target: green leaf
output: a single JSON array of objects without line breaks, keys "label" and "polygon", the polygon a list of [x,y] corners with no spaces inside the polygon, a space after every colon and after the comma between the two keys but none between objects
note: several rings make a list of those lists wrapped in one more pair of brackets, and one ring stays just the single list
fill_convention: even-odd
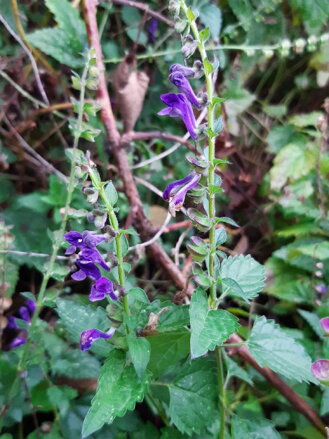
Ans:
[{"label": "green leaf", "polygon": [[299,309],[298,312],[305,320],[311,327],[316,334],[322,339],[324,335],[324,331],[321,325],[320,320],[320,319],[317,314],[301,309]]},{"label": "green leaf", "polygon": [[321,401],[320,416],[324,416],[328,414],[329,412],[329,389],[328,387],[324,390]]},{"label": "green leaf", "polygon": [[226,223],[235,227],[240,227],[234,220],[228,217],[218,217],[217,219],[216,217],[216,222],[219,223]]},{"label": "green leaf", "polygon": [[[221,263],[220,275],[222,279],[231,279],[236,282],[243,291],[245,300],[249,300],[255,297],[264,289],[265,281],[265,270],[263,266],[256,261],[249,255],[245,256],[241,255],[239,256],[229,257]],[[232,286],[227,294],[237,295]],[[229,286],[228,283],[225,285]]]},{"label": "green leaf", "polygon": [[211,420],[217,416],[217,406],[216,402],[217,390],[216,377],[215,373],[216,367],[214,361],[209,358],[201,358],[199,359],[187,362],[173,383],[169,387],[170,396],[169,413],[171,420],[182,433],[190,434],[203,432],[209,424]]},{"label": "green leaf", "polygon": [[226,242],[227,238],[227,233],[224,227],[220,226],[222,227],[216,228],[215,233],[215,240],[216,246],[218,246]]},{"label": "green leaf", "polygon": [[209,28],[213,39],[218,39],[220,33],[222,22],[222,16],[221,11],[216,5],[207,2],[201,7],[199,11],[200,15],[200,20],[205,26]]},{"label": "green leaf", "polygon": [[111,205],[113,206],[117,203],[118,197],[117,191],[116,190],[111,180],[109,182],[104,189],[106,198]]},{"label": "green leaf", "polygon": [[243,27],[245,31],[249,30],[253,22],[252,18],[254,13],[253,7],[252,6],[250,2],[250,0],[229,0],[228,3],[233,12],[236,16],[240,25]]},{"label": "green leaf", "polygon": [[91,407],[88,412],[84,421],[82,429],[82,436],[85,437],[100,429],[106,423],[112,423],[115,418],[123,416],[127,410],[133,410],[136,403],[142,401],[149,383],[149,376],[146,374],[142,382],[139,381],[133,366],[127,366],[125,352],[118,350],[113,350],[101,369],[98,385],[95,397],[93,398]]},{"label": "green leaf", "polygon": [[204,69],[206,74],[208,75],[212,73],[214,69],[213,68],[212,64],[210,63],[208,59],[205,59],[204,62]]},{"label": "green leaf", "polygon": [[80,43],[77,45],[75,41],[71,41],[66,32],[58,28],[44,28],[27,35],[27,39],[31,45],[37,48],[46,54],[51,56],[61,63],[73,68],[78,68],[83,66],[83,57],[78,55],[84,49]]},{"label": "green leaf", "polygon": [[235,362],[227,355],[225,353],[225,362],[227,369],[227,373],[229,377],[236,377],[246,382],[252,386],[253,384],[252,380],[246,371]]},{"label": "green leaf", "polygon": [[[72,300],[57,299],[56,303],[57,305],[57,311],[66,329],[68,335],[73,342],[79,343],[81,332],[86,330],[95,328],[103,331],[107,331],[111,325],[107,317],[107,315],[104,309],[99,307],[97,309],[90,305],[82,305],[72,301]],[[94,342],[91,348],[91,350],[99,355],[107,356],[113,346],[105,341],[104,339],[99,339]]]},{"label": "green leaf", "polygon": [[208,304],[208,299],[206,294],[203,289],[197,288],[194,292],[191,299],[190,310],[191,337],[190,344],[192,358],[196,358],[205,354],[210,350],[214,350],[216,346],[221,345],[224,341],[228,339],[230,335],[236,331],[238,327],[238,319],[229,312],[222,310],[210,310]]},{"label": "green leaf", "polygon": [[186,330],[184,331],[170,332],[147,337],[147,339],[151,346],[151,355],[148,369],[153,373],[156,378],[167,369],[171,366],[176,364],[189,355],[189,347],[190,333]]},{"label": "green leaf", "polygon": [[147,45],[147,37],[144,31],[140,31],[141,23],[142,18],[140,12],[136,8],[129,6],[123,6],[121,9],[121,16],[123,21],[126,25],[125,31],[130,39],[135,43],[138,37],[138,42],[142,45]]},{"label": "green leaf", "polygon": [[292,143],[287,145],[280,150],[274,160],[274,165],[270,171],[271,188],[274,190],[280,190],[286,183],[288,179],[296,180],[308,174],[315,167],[318,153],[317,147],[313,144],[304,144],[302,147],[299,143],[297,144]]},{"label": "green leaf", "polygon": [[83,21],[80,17],[78,9],[73,7],[69,1],[65,0],[45,0],[46,5],[50,11],[54,14],[56,22],[61,29],[65,30],[66,33],[81,39],[86,38],[86,32],[85,25]]},{"label": "green leaf", "polygon": [[232,439],[266,439],[280,439],[281,437],[279,433],[275,429],[271,422],[265,419],[252,419],[254,420],[243,419],[235,415],[232,420]]},{"label": "green leaf", "polygon": [[[275,154],[279,152],[283,147],[290,143],[293,143],[296,136],[300,136],[300,134],[297,134],[294,126],[289,124],[281,126],[280,125],[272,127],[268,134],[266,139],[268,144],[268,148],[269,152]],[[303,140],[305,136],[301,136]]]},{"label": "green leaf", "polygon": [[186,15],[189,21],[192,22],[194,20],[195,20],[196,17],[191,8],[187,8]]},{"label": "green leaf", "polygon": [[137,337],[134,335],[130,334],[127,336],[127,340],[129,351],[132,361],[134,367],[137,375],[140,380],[143,378],[146,369],[150,359],[150,353],[151,351],[150,344],[146,338],[141,337]]},{"label": "green leaf", "polygon": [[298,11],[301,17],[301,20],[306,27],[309,33],[310,34],[314,32],[320,31],[321,26],[325,23],[329,16],[329,9],[327,0],[313,0],[311,3],[307,0],[291,0],[291,6],[297,11]]},{"label": "green leaf", "polygon": [[182,305],[177,306],[173,305],[168,311],[161,313],[158,321],[157,330],[161,332],[177,330],[182,329],[189,325],[189,310],[188,306]]},{"label": "green leaf", "polygon": [[300,382],[304,381],[316,383],[315,379],[311,376],[311,359],[302,346],[296,342],[293,338],[289,336],[272,320],[268,320],[264,317],[257,317],[247,342],[251,353],[260,366],[267,366],[275,372],[280,374],[290,379]]},{"label": "green leaf", "polygon": [[209,28],[204,28],[206,29],[201,30],[199,34],[200,34],[200,37],[201,41],[205,42],[209,39],[210,33],[210,32]]}]

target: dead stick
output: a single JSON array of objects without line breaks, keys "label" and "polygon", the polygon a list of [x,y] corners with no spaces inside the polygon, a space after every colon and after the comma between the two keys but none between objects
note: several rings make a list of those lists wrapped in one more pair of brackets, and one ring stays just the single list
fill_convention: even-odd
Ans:
[{"label": "dead stick", "polygon": [[[321,419],[315,411],[308,405],[306,401],[293,391],[293,389],[287,384],[274,372],[267,367],[261,367],[251,355],[249,349],[245,346],[238,346],[230,349],[231,354],[237,354],[243,358],[248,363],[262,375],[291,403],[293,407],[309,420],[323,435],[325,431],[325,427]],[[240,343],[244,341],[236,334],[234,334],[229,338],[228,343]]]},{"label": "dead stick", "polygon": [[143,2],[138,2],[130,0],[111,0],[113,4],[114,3],[133,7],[140,9],[144,11],[155,18],[165,23],[170,27],[174,27],[174,22],[164,16],[158,12],[152,10],[147,3]]}]

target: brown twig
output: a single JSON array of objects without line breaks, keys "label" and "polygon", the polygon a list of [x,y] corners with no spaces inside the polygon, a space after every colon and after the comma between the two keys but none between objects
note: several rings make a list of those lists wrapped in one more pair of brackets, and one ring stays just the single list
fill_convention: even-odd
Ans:
[{"label": "brown twig", "polygon": [[[151,239],[153,228],[144,211],[143,205],[138,193],[123,143],[116,125],[109,97],[104,71],[103,59],[98,30],[96,17],[97,7],[97,0],[84,0],[84,9],[85,19],[90,46],[94,48],[96,52],[97,64],[99,71],[99,87],[97,95],[101,106],[100,114],[108,136],[111,146],[111,150],[115,159],[120,175],[123,181],[126,195],[130,203],[133,220],[135,226],[141,237],[142,242]],[[177,287],[183,290],[187,290],[190,295],[192,292],[192,287],[187,286],[187,280],[186,278],[157,242],[149,245],[147,251],[152,259],[156,261],[164,270]]]},{"label": "brown twig", "polygon": [[[293,389],[287,384],[275,373],[267,367],[261,367],[251,355],[249,349],[245,346],[237,346],[229,349],[232,354],[237,354],[240,356],[263,376],[291,403],[293,407],[309,420],[323,435],[325,431],[325,427],[321,419],[315,411],[308,405],[306,401],[293,391]],[[234,334],[229,338],[228,343],[240,343],[244,341],[236,334]]]},{"label": "brown twig", "polygon": [[165,23],[170,27],[174,27],[174,22],[171,20],[165,17],[161,14],[158,12],[152,10],[147,3],[138,2],[130,0],[111,0],[112,3],[129,6],[134,7],[136,8],[144,11],[150,15]]}]

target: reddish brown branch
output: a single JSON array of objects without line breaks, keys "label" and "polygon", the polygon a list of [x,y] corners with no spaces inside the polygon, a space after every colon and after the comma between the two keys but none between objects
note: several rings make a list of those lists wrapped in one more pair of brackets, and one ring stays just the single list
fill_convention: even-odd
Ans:
[{"label": "reddish brown branch", "polygon": [[[84,0],[84,7],[85,19],[90,46],[96,50],[97,65],[100,72],[99,77],[99,85],[98,96],[101,107],[101,117],[111,144],[111,150],[115,159],[120,175],[123,181],[126,195],[130,203],[132,216],[134,224],[141,237],[142,241],[148,241],[152,236],[153,228],[144,211],[143,205],[138,193],[130,167],[125,149],[123,147],[123,142],[117,129],[106,84],[105,73],[96,17],[97,5],[97,0]],[[190,295],[193,289],[187,285],[187,279],[164,251],[158,243],[154,243],[147,248],[147,250],[151,258],[163,267],[168,276],[176,286],[182,290],[187,289]]]},{"label": "reddish brown branch", "polygon": [[[293,389],[288,385],[275,373],[267,367],[261,367],[251,355],[249,349],[245,346],[240,346],[232,348],[231,352],[240,356],[263,376],[291,403],[293,407],[309,420],[323,435],[325,431],[325,427],[321,419],[315,411],[308,405],[306,401],[293,391]],[[233,334],[228,341],[230,343],[240,343],[244,341],[236,334]]]},{"label": "reddish brown branch", "polygon": [[158,12],[152,10],[147,3],[138,2],[130,0],[111,0],[112,2],[117,4],[130,6],[141,10],[145,12],[170,26],[170,27],[174,27],[174,22],[171,20],[165,17],[161,14]]}]

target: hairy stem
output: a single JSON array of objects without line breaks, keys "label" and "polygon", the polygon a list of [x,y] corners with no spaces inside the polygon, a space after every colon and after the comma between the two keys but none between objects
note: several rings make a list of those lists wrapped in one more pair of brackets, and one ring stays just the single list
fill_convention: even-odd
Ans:
[{"label": "hairy stem", "polygon": [[[215,194],[211,192],[215,182],[215,136],[211,134],[214,132],[214,109],[213,96],[212,67],[208,59],[204,41],[200,36],[195,20],[194,15],[190,9],[186,5],[184,0],[181,0],[181,6],[187,18],[195,40],[197,44],[204,70],[208,100],[207,110],[208,128],[208,160],[209,164],[207,180],[208,198],[208,215],[212,223],[209,233],[209,248],[208,273],[211,280],[209,306],[213,309],[217,307],[215,262],[216,252],[215,230],[216,228],[215,218],[216,214],[215,209]],[[220,420],[220,429],[218,439],[224,439],[225,431],[225,408],[224,399],[225,397],[224,382],[223,361],[220,349],[216,347],[216,356],[218,375],[218,384]]]}]

